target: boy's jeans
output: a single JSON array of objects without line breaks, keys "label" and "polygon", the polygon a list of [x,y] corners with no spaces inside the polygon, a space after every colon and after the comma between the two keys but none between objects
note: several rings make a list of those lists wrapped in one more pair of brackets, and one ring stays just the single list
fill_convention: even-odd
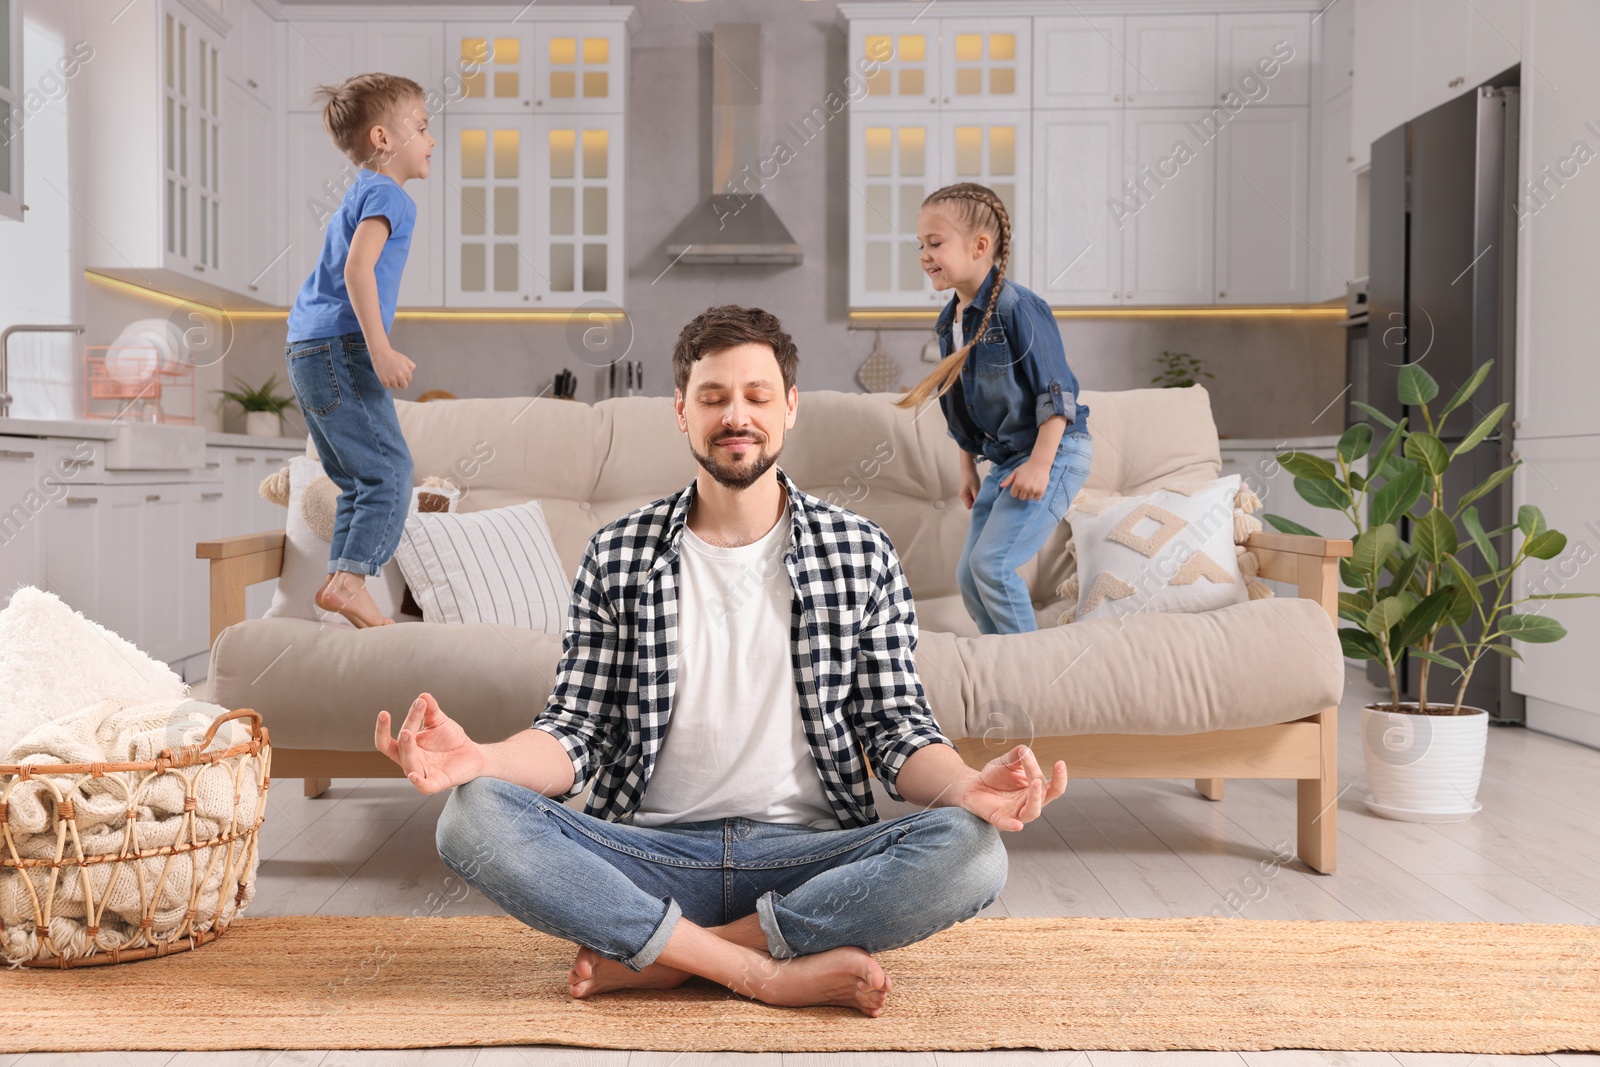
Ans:
[{"label": "boy's jeans", "polygon": [[1005,880],[1008,859],[997,828],[962,808],[941,806],[859,828],[833,830],[732,818],[644,827],[601,820],[510,782],[482,776],[454,789],[437,823],[437,848],[447,866],[521,922],[639,970],[656,961],[680,917],[710,928],[757,913],[772,957],[789,958],[852,945],[873,953],[911,944],[978,914],[998,897]]},{"label": "boy's jeans", "polygon": [[398,423],[392,398],[377,376],[361,333],[293,342],[287,345],[288,376],[325,473],[342,490],[337,503],[328,570],[375,576],[393,554],[403,531],[412,498],[413,463]]},{"label": "boy's jeans", "polygon": [[1029,592],[1017,569],[1034,557],[1069,507],[1088,476],[1092,453],[1091,437],[1086,433],[1068,433],[1063,437],[1054,458],[1047,488],[1039,500],[1022,501],[1011,494],[1011,487],[1000,488],[999,482],[1029,458],[1022,453],[1001,464],[993,464],[982,481],[971,512],[971,525],[957,565],[957,581],[967,610],[983,634],[1033,632],[1038,628]]}]

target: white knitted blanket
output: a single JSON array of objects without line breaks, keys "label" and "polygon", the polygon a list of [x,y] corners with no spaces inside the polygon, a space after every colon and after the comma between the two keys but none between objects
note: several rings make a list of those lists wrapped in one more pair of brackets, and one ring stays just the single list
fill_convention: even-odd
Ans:
[{"label": "white knitted blanket", "polygon": [[[39,954],[43,937],[37,921],[49,901],[48,927],[54,954],[73,957],[116,946],[130,949],[228,924],[253,894],[257,852],[243,840],[141,859],[78,865],[77,857],[134,853],[182,843],[200,845],[241,832],[254,824],[260,798],[255,757],[169,770],[164,773],[122,771],[100,776],[47,774],[48,764],[152,761],[161,751],[199,743],[213,719],[228,709],[192,699],[171,699],[146,704],[108,698],[35,728],[0,758],[0,764],[28,763],[45,773],[27,781],[0,775],[0,800],[7,804],[8,822],[0,827],[0,859],[63,859],[52,896],[49,890],[51,867],[0,867],[0,956],[14,966]],[[250,721],[234,720],[221,725],[206,752],[249,741]],[[75,828],[57,817],[62,800],[71,800]],[[232,890],[242,870],[248,890],[240,903]],[[95,940],[88,935],[89,925],[99,926]]]}]

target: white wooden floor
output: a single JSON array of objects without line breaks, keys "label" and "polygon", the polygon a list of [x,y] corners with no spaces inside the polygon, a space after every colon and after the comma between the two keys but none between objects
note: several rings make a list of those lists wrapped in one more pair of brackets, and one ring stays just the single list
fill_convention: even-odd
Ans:
[{"label": "white wooden floor", "polygon": [[[1357,710],[1374,692],[1352,671],[1341,721],[1338,872],[1321,877],[1293,861],[1268,880],[1254,881],[1277,850],[1293,849],[1294,783],[1229,781],[1221,803],[1202,800],[1188,781],[1079,781],[1020,833],[1005,833],[1011,863],[1004,894],[984,915],[1189,917],[1242,902],[1242,917],[1596,923],[1600,911],[1600,752],[1516,727],[1491,727],[1480,816],[1459,825],[1417,825],[1384,820],[1366,812]],[[248,914],[427,914],[450,873],[434,852],[434,824],[445,797],[424,798],[402,780],[339,780],[325,797],[306,801],[296,780],[274,782],[262,835],[258,893]],[[959,1064],[1098,1067],[1493,1067],[1496,1060],[1524,1067],[1600,1067],[1600,1057],[1585,1055],[1531,1057],[1283,1051],[1264,1053],[991,1052],[780,1054],[618,1052],[543,1046],[360,1052],[0,1054],[0,1067],[93,1064],[105,1067],[278,1067],[424,1065],[443,1067],[704,1067],[718,1063],[761,1067],[954,1067]],[[498,914],[496,906],[475,893],[442,914]],[[888,818],[914,810],[879,794],[879,813]]]}]

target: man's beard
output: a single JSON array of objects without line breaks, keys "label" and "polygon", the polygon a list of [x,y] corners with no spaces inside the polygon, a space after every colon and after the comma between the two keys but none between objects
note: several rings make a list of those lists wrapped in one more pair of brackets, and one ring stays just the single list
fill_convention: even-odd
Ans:
[{"label": "man's beard", "polygon": [[781,453],[782,447],[770,454],[764,450],[766,439],[752,444],[744,457],[734,460],[719,460],[712,455],[718,450],[717,441],[744,436],[739,434],[725,433],[707,442],[712,452],[703,455],[690,445],[691,453],[697,461],[719,484],[736,491],[744,490],[760,479],[775,462]]}]

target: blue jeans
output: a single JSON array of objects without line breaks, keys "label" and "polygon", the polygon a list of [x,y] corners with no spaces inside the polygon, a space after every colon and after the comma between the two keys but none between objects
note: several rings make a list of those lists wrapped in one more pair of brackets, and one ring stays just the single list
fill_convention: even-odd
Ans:
[{"label": "blue jeans", "polygon": [[979,913],[997,898],[1006,879],[1007,855],[996,828],[963,808],[938,807],[858,828],[833,830],[732,818],[643,827],[597,819],[519,785],[482,776],[454,789],[437,823],[437,848],[447,866],[518,920],[538,930],[591,949],[638,972],[656,960],[681,916],[703,927],[725,925],[755,912],[774,958],[790,958],[850,945],[874,953],[917,942]]},{"label": "blue jeans", "polygon": [[1055,456],[1046,490],[1039,500],[1021,500],[1012,495],[1011,487],[1000,488],[999,482],[1029,458],[1024,453],[992,466],[983,480],[971,511],[971,526],[957,565],[957,582],[966,608],[982,634],[1035,632],[1037,625],[1029,590],[1016,570],[1035,556],[1086,481],[1090,467],[1093,446],[1088,433],[1070,433],[1063,436]]},{"label": "blue jeans", "polygon": [[325,473],[342,490],[337,502],[328,570],[375,576],[392,556],[402,534],[411,503],[413,466],[389,393],[378,378],[361,333],[293,342],[287,345],[288,376]]}]

